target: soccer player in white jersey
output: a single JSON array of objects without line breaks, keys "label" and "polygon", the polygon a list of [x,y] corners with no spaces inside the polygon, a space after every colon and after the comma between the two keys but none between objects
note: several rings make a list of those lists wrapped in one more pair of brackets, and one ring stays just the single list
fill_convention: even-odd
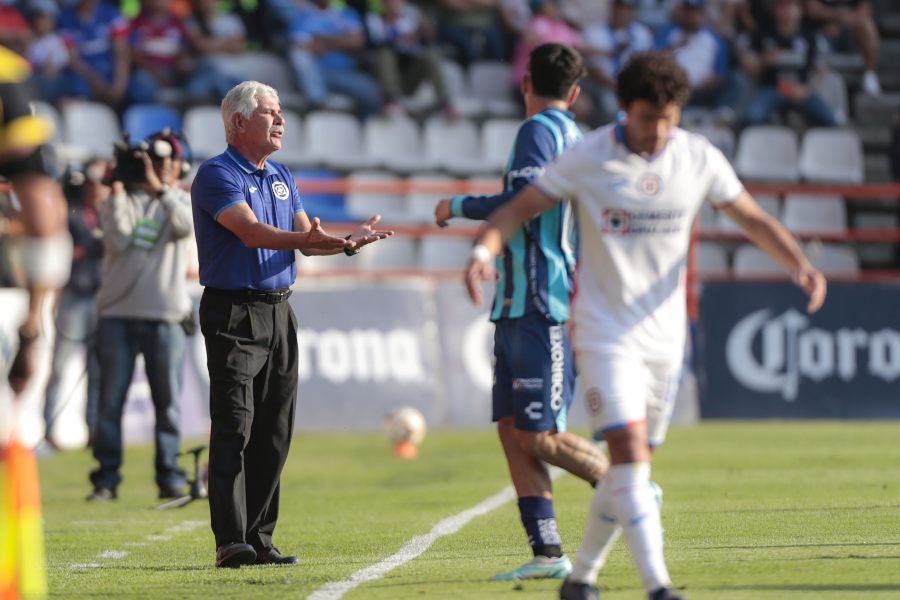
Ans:
[{"label": "soccer player in white jersey", "polygon": [[809,264],[790,232],[758,207],[720,151],[703,137],[678,128],[681,109],[691,90],[684,72],[667,53],[649,52],[635,55],[618,76],[618,92],[625,119],[592,132],[548,166],[542,176],[492,215],[475,243],[466,273],[466,282],[472,301],[481,302],[480,280],[492,277],[492,260],[522,223],[555,206],[559,198],[573,199],[578,214],[580,247],[573,312],[573,347],[595,436],[607,441],[612,465],[608,474],[597,487],[589,507],[589,519],[575,567],[559,592],[564,600],[599,598],[594,581],[615,539],[623,533],[650,600],[677,600],[664,559],[659,507],[650,480],[651,449],[663,442],[671,410],[671,403],[682,359],[686,327],[685,276],[691,224],[703,201],[708,201],[735,221],[749,239],[789,271],[797,285],[809,295],[807,310],[814,313],[825,302],[826,279]]}]

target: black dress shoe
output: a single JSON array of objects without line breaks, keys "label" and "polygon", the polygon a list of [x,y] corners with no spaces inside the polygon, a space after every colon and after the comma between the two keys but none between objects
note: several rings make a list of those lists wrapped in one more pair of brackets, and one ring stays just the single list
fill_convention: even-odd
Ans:
[{"label": "black dress shoe", "polygon": [[109,488],[104,488],[95,488],[91,494],[86,497],[86,501],[91,502],[101,502],[115,500],[117,499],[117,495],[116,490]]},{"label": "black dress shoe", "polygon": [[159,488],[159,492],[158,499],[169,499],[180,498],[188,494],[185,493],[184,486],[178,485],[164,485]]},{"label": "black dress shoe", "polygon": [[300,562],[299,558],[295,556],[287,556],[283,555],[274,547],[272,547],[257,551],[256,564],[296,565]]},{"label": "black dress shoe", "polygon": [[216,567],[223,568],[238,568],[242,565],[247,565],[254,564],[258,555],[251,545],[240,542],[234,542],[218,547],[216,553]]}]

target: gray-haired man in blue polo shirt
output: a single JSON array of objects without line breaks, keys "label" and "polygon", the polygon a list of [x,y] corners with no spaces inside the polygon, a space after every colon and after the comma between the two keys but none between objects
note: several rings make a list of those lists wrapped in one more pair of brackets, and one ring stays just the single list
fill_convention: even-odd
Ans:
[{"label": "gray-haired man in blue polo shirt", "polygon": [[206,345],[210,383],[210,412],[211,416],[209,498],[217,567],[238,567],[245,564],[298,564],[297,557],[282,555],[271,543],[278,514],[280,474],[287,456],[292,433],[298,380],[298,352],[295,317],[287,301],[296,273],[294,249],[306,255],[354,254],[360,247],[392,235],[393,231],[373,230],[380,217],[375,215],[345,239],[327,234],[317,218],[311,221],[303,209],[293,177],[287,167],[266,159],[281,147],[285,124],[276,90],[253,80],[236,85],[223,99],[221,109],[228,145],[225,152],[201,164],[191,190],[200,268],[200,283],[206,287],[200,305],[200,323]]}]

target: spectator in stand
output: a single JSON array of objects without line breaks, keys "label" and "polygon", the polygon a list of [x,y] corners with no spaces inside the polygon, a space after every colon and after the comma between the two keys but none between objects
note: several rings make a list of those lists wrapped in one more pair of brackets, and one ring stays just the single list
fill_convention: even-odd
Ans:
[{"label": "spectator in stand", "polygon": [[608,22],[611,11],[612,0],[563,0],[559,6],[560,16],[574,28],[579,31],[584,31],[587,27],[595,24]]},{"label": "spectator in stand", "polygon": [[195,48],[204,55],[235,55],[243,53],[247,49],[246,28],[240,18],[233,14],[223,12],[219,10],[218,0],[192,0],[192,13],[185,23]]},{"label": "spectator in stand", "polygon": [[852,45],[854,41],[862,56],[865,67],[862,82],[862,88],[867,93],[876,96],[882,93],[880,82],[876,72],[880,41],[878,29],[873,16],[870,0],[806,0],[806,11],[808,19],[819,25],[832,50],[838,52],[848,52],[854,50]]},{"label": "spectator in stand", "polygon": [[637,20],[643,23],[649,27],[655,32],[661,29],[671,22],[675,11],[679,4],[679,0],[638,0],[637,9]]},{"label": "spectator in stand", "polygon": [[560,0],[530,0],[533,15],[516,45],[513,62],[512,84],[518,89],[527,70],[532,50],[545,43],[557,43],[577,47],[581,45],[581,36],[560,17]]},{"label": "spectator in stand", "polygon": [[508,59],[507,44],[499,18],[499,0],[439,0],[435,15],[435,19],[438,25],[437,30],[438,41],[450,49],[454,59],[466,68],[473,62],[480,60],[504,60]]},{"label": "spectator in stand", "polygon": [[291,47],[289,58],[300,88],[313,108],[319,108],[324,104],[329,93],[335,92],[351,97],[362,114],[368,116],[378,113],[382,107],[381,91],[373,78],[359,68],[357,54],[364,49],[366,42],[362,21],[356,11],[350,8],[334,6],[330,0],[312,0],[308,2],[301,0],[290,26]]},{"label": "spectator in stand", "polygon": [[616,80],[619,71],[633,54],[651,49],[653,45],[653,34],[647,26],[635,20],[635,10],[638,0],[614,0],[612,4],[609,23],[591,23],[583,33],[583,48],[582,53],[586,56],[588,76],[582,83],[582,90],[589,95],[596,106],[596,126],[607,123],[614,119],[619,109]]},{"label": "spectator in stand", "polygon": [[222,97],[238,79],[228,74],[218,65],[211,61],[199,59],[195,50],[195,42],[183,20],[170,13],[171,0],[142,0],[141,14],[131,23],[130,40],[135,68],[129,85],[128,98],[130,103],[156,102],[160,100],[160,88],[179,88],[184,94],[188,103],[197,104],[212,102]]},{"label": "spectator in stand", "polygon": [[100,0],[79,0],[74,4],[64,6],[60,12],[57,27],[70,49],[70,60],[66,96],[88,99],[106,103],[114,107],[119,107],[124,99],[130,71],[130,62],[127,38],[128,32],[128,23],[114,6]]},{"label": "spectator in stand", "polygon": [[772,0],[773,22],[753,36],[749,50],[741,53],[742,66],[745,72],[757,78],[758,86],[747,108],[745,119],[747,125],[765,124],[776,111],[787,109],[795,110],[803,114],[812,124],[820,126],[836,126],[837,122],[834,112],[815,90],[814,77],[822,68],[817,59],[817,36],[809,29],[803,27],[803,11],[801,0]]},{"label": "spectator in stand", "polygon": [[6,0],[0,4],[0,44],[17,53],[24,56],[27,50],[32,34],[28,22],[22,12],[16,7],[16,3],[12,1]]},{"label": "spectator in stand", "polygon": [[682,0],[675,21],[658,33],[656,45],[657,49],[671,51],[678,63],[687,73],[692,92],[688,106],[719,109],[720,115],[730,120],[733,116],[735,107],[738,103],[743,87],[738,76],[730,72],[726,44],[707,24],[706,7],[705,0]]},{"label": "spectator in stand", "polygon": [[32,79],[44,101],[55,103],[66,94],[66,79],[65,71],[70,61],[69,51],[63,38],[56,30],[56,23],[59,10],[57,4],[52,0],[32,0],[28,5],[28,16],[33,35],[27,51],[26,57],[32,65]]},{"label": "spectator in stand", "polygon": [[94,437],[99,403],[100,382],[99,378],[100,368],[95,335],[97,324],[96,294],[100,287],[101,279],[103,244],[99,215],[101,205],[109,195],[110,189],[101,182],[107,170],[106,160],[89,160],[83,168],[70,167],[64,179],[63,191],[69,204],[68,227],[74,243],[70,278],[58,297],[55,324],[56,333],[51,364],[51,371],[45,393],[44,415],[45,427],[45,443],[54,450],[60,449],[53,435],[53,425],[59,412],[60,383],[66,366],[76,354],[85,351],[85,371],[87,378],[87,399],[85,411],[89,446]]},{"label": "spectator in stand", "polygon": [[[529,0],[500,0],[499,8],[498,6],[500,22],[504,29],[506,38],[510,40],[516,40],[523,34],[526,27],[532,17],[532,13]],[[508,51],[511,55],[512,48]]]},{"label": "spectator in stand", "polygon": [[430,23],[423,19],[419,9],[403,0],[383,0],[383,15],[368,13],[366,20],[370,41],[376,48],[376,72],[386,100],[386,113],[391,114],[401,111],[398,101],[402,96],[412,94],[424,79],[430,81],[435,89],[441,108],[451,116],[457,114],[451,103],[441,68],[442,55],[432,43],[433,37]]}]

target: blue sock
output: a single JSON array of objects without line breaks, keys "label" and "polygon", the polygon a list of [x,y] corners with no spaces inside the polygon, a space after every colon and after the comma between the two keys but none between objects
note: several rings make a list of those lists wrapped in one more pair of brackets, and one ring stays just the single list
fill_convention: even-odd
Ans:
[{"label": "blue sock", "polygon": [[557,526],[552,500],[542,497],[519,497],[518,502],[520,516],[533,552],[535,556],[540,555],[551,557],[562,557],[561,540]]}]

